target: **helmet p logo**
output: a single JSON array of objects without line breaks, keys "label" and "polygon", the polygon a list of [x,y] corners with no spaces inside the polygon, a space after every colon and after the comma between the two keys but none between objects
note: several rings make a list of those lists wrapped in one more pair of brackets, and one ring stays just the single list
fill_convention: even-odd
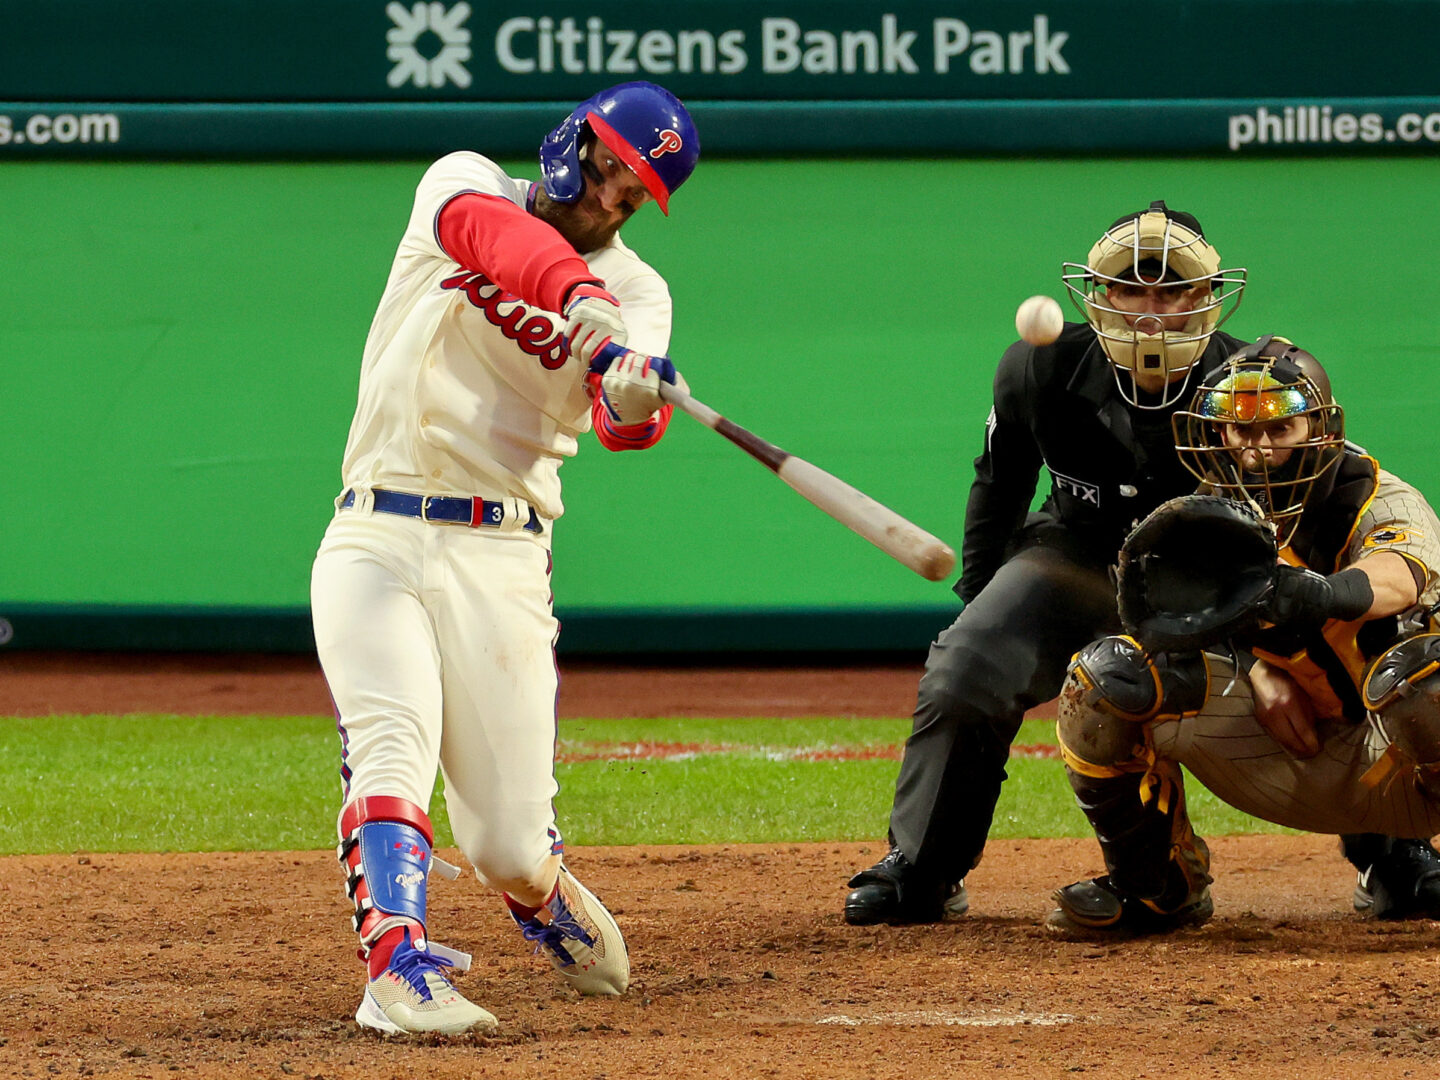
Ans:
[{"label": "helmet p logo", "polygon": [[672,129],[666,129],[660,132],[660,143],[648,152],[648,156],[653,159],[657,159],[667,153],[679,151],[683,146],[683,141],[680,135]]}]

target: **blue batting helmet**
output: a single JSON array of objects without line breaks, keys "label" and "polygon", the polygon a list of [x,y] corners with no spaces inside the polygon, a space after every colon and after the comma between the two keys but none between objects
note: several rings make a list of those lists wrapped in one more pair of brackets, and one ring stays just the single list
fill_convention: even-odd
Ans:
[{"label": "blue batting helmet", "polygon": [[652,83],[637,80],[608,88],[579,104],[566,120],[543,140],[539,154],[545,191],[556,202],[569,203],[579,199],[584,189],[584,178],[580,168],[579,152],[587,128],[634,172],[667,215],[669,196],[689,177],[698,159],[700,147],[696,128],[682,103],[670,92]]}]

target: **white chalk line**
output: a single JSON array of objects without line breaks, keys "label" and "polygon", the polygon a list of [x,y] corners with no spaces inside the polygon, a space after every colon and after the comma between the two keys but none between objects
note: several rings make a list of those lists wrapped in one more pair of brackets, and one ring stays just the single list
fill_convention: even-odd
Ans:
[{"label": "white chalk line", "polygon": [[815,1023],[825,1025],[855,1026],[872,1025],[907,1026],[964,1026],[987,1027],[1030,1026],[1055,1026],[1078,1022],[1078,1017],[1068,1014],[1030,1013],[969,1015],[933,1011],[907,1011],[855,1016],[840,1014],[818,1018]]}]

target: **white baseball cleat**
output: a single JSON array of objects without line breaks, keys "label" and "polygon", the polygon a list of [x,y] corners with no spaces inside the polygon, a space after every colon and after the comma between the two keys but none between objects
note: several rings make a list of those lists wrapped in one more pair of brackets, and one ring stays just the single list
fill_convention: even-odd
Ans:
[{"label": "white baseball cleat", "polygon": [[562,866],[560,870],[555,896],[531,918],[524,919],[512,912],[526,939],[537,943],[537,953],[543,949],[549,952],[553,966],[566,982],[585,995],[620,995],[627,989],[629,980],[628,953],[618,925],[603,904]]},{"label": "white baseball cleat", "polygon": [[494,1016],[462,996],[449,981],[444,969],[453,966],[450,960],[435,955],[423,948],[414,948],[408,930],[402,942],[396,947],[385,970],[376,978],[368,982],[364,997],[355,1017],[360,1026],[393,1035],[427,1033],[451,1035],[472,1032],[484,1034],[495,1031],[499,1024]]}]

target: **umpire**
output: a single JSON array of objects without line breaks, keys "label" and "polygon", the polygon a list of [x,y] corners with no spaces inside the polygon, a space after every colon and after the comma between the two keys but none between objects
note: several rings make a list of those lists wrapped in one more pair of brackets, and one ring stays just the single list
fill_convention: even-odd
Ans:
[{"label": "umpire", "polygon": [[[1014,343],[1002,356],[994,382],[994,400],[967,505],[962,576],[955,588],[965,608],[931,646],[897,783],[886,858],[852,877],[844,915],[851,924],[933,922],[968,908],[963,879],[982,854],[1014,737],[1026,710],[1056,697],[1074,652],[1119,626],[1110,567],[1130,526],[1168,499],[1194,490],[1194,481],[1175,454],[1169,416],[1192,395],[1200,376],[1246,343],[1216,330],[1240,302],[1247,271],[1225,270],[1195,217],[1156,202],[1115,222],[1091,249],[1087,265],[1066,263],[1061,277],[1087,322],[1067,324],[1051,346]],[[1051,490],[1038,513],[1028,513],[1042,464],[1051,474]]]}]

